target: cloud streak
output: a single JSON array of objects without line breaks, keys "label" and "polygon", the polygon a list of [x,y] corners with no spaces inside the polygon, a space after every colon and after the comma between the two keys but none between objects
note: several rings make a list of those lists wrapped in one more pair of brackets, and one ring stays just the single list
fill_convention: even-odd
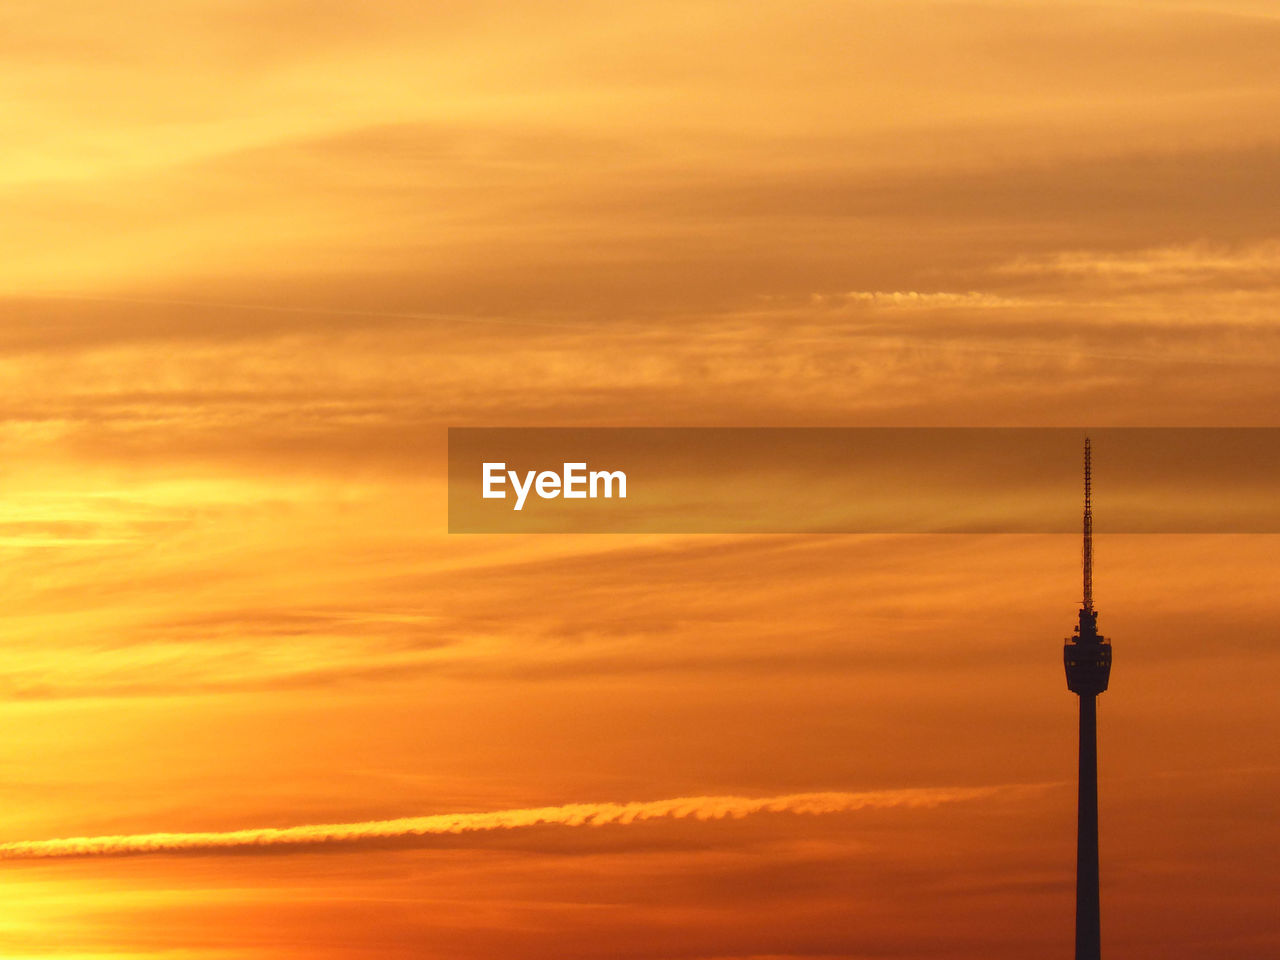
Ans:
[{"label": "cloud streak", "polygon": [[740,819],[760,813],[823,815],[870,809],[928,808],[1045,788],[1045,783],[971,787],[914,788],[860,792],[809,792],[758,798],[730,795],[697,796],[634,802],[584,803],[483,812],[442,814],[360,822],[304,825],[281,828],[253,828],[230,831],[130,834],[0,843],[0,860],[127,856],[131,855],[266,850],[353,844],[363,841],[416,840],[433,837],[520,829],[539,826],[594,827],[631,824],[651,820],[698,820]]},{"label": "cloud streak", "polygon": [[1082,250],[1062,251],[1041,257],[1020,257],[997,268],[995,273],[1013,276],[1059,276],[1073,279],[1094,278],[1116,282],[1148,281],[1166,283],[1198,282],[1218,278],[1236,281],[1253,278],[1269,287],[1280,262],[1280,245],[1272,241],[1235,248],[1214,247],[1204,244],[1163,246],[1124,253]]}]

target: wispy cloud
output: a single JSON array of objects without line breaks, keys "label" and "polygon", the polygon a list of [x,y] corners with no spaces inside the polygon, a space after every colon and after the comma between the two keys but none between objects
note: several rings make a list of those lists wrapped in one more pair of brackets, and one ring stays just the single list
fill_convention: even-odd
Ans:
[{"label": "wispy cloud", "polygon": [[814,293],[810,301],[816,305],[842,306],[851,305],[862,305],[878,307],[917,308],[993,308],[1025,306],[1035,302],[1023,298],[1009,297],[976,291],[957,292],[951,291],[852,291],[829,294]]},{"label": "wispy cloud", "polygon": [[877,808],[924,808],[1046,788],[1046,783],[971,787],[918,788],[861,792],[812,792],[757,798],[728,795],[684,797],[652,801],[585,803],[473,813],[442,814],[362,822],[304,825],[282,828],[255,828],[218,832],[157,833],[20,841],[0,845],[0,859],[29,859],[116,856],[162,853],[189,853],[341,845],[373,840],[418,841],[429,837],[508,830],[547,825],[570,827],[621,825],[659,819],[708,821],[767,813],[822,815]]},{"label": "wispy cloud", "polygon": [[1228,279],[1239,281],[1250,279],[1273,281],[1280,264],[1280,243],[1267,242],[1234,248],[1197,244],[1164,246],[1125,252],[1080,250],[1064,251],[1038,257],[1019,257],[997,268],[997,273],[1013,276],[1054,276],[1072,278],[1090,278],[1120,282],[1145,281],[1167,283],[1193,280]]}]

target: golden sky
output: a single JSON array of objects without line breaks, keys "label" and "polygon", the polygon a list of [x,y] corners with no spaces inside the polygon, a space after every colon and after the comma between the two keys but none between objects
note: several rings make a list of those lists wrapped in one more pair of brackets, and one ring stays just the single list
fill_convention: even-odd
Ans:
[{"label": "golden sky", "polygon": [[[88,855],[0,861],[0,957],[165,960],[955,958],[1063,956],[1072,932],[1075,702],[1066,691],[1058,648],[1076,618],[1078,543],[1069,536],[451,537],[445,533],[445,429],[481,425],[1279,425],[1280,12],[1270,0],[705,2],[14,2],[0,8],[0,440],[1,844],[101,836],[126,838]],[[1232,958],[1277,952],[1269,861],[1280,776],[1274,536],[1112,536],[1097,544],[1096,595],[1117,661],[1101,710],[1103,942],[1129,958]],[[235,842],[187,837],[140,855],[152,835],[237,832]],[[268,844],[263,829],[332,825]]]}]

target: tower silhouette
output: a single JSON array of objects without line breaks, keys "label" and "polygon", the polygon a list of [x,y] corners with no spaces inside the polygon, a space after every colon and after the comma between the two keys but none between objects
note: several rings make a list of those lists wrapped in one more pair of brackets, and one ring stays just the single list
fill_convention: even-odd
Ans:
[{"label": "tower silhouette", "polygon": [[1100,960],[1100,933],[1096,721],[1096,697],[1107,689],[1112,658],[1111,642],[1097,633],[1097,614],[1093,607],[1092,572],[1091,445],[1086,437],[1084,448],[1083,573],[1083,600],[1075,635],[1064,642],[1064,662],[1068,689],[1079,696],[1079,750],[1075,960]]}]

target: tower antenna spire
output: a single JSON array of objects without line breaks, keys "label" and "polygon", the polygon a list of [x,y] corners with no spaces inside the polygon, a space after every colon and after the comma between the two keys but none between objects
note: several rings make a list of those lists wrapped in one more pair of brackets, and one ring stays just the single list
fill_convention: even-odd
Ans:
[{"label": "tower antenna spire", "polygon": [[1091,500],[1091,440],[1086,436],[1084,444],[1084,490],[1082,567],[1083,565],[1083,593],[1082,608],[1089,613],[1093,613],[1092,566],[1092,534],[1093,520]]}]

